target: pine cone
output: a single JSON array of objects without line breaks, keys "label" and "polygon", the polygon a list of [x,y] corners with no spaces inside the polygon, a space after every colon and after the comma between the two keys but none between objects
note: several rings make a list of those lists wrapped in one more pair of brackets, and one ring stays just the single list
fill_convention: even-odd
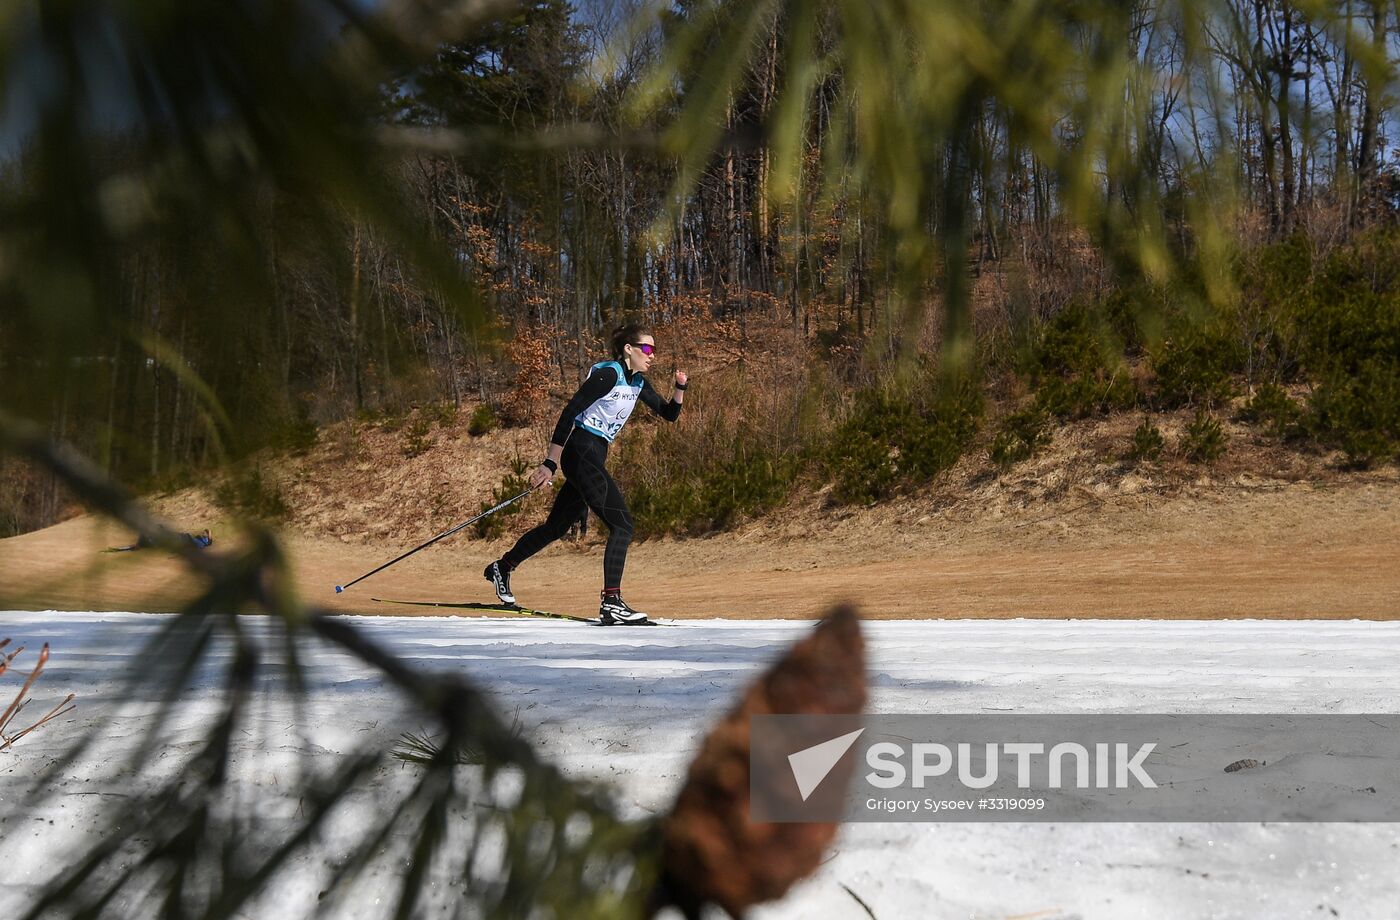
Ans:
[{"label": "pine cone", "polygon": [[863,641],[854,609],[845,605],[834,609],[808,637],[794,646],[750,688],[738,707],[710,732],[690,768],[687,781],[661,829],[663,844],[661,879],[654,906],[675,905],[694,918],[705,903],[715,903],[736,917],[757,903],[780,898],[796,882],[816,869],[838,829],[835,823],[754,823],[750,821],[750,719],[754,716],[776,714],[859,715],[866,702]]}]

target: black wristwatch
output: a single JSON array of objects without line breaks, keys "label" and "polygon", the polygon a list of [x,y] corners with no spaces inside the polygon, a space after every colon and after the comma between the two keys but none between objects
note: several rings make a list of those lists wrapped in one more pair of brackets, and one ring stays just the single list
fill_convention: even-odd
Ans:
[{"label": "black wristwatch", "polygon": [[686,390],[689,386],[687,384],[673,383],[674,389],[682,391]]},{"label": "black wristwatch", "polygon": [[551,473],[557,473],[558,467],[556,463],[552,459],[546,458],[542,461],[541,465],[549,469]]}]

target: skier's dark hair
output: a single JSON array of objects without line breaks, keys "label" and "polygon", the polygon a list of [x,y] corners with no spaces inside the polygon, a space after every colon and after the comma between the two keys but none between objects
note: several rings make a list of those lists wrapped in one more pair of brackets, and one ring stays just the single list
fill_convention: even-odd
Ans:
[{"label": "skier's dark hair", "polygon": [[630,323],[614,330],[611,335],[610,340],[613,357],[617,360],[622,360],[624,356],[624,347],[629,344],[633,344],[643,335],[654,336],[650,328],[644,324],[636,323]]}]

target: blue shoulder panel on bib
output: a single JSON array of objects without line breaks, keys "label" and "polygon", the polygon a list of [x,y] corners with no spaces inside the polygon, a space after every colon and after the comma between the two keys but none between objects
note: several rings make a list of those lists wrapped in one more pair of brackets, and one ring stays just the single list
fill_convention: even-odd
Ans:
[{"label": "blue shoulder panel on bib", "polygon": [[614,360],[599,362],[592,366],[589,373],[603,367],[611,367],[618,373],[618,382],[614,385],[629,387],[640,390],[643,385],[643,380],[642,375],[637,374],[634,383],[628,380],[626,371],[621,362]]}]

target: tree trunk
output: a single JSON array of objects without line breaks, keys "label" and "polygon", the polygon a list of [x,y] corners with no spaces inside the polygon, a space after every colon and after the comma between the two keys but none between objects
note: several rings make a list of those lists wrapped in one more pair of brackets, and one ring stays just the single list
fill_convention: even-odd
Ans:
[{"label": "tree trunk", "polygon": [[351,280],[349,296],[349,327],[351,350],[351,371],[354,388],[356,409],[361,411],[364,407],[363,381],[361,372],[360,349],[359,314],[361,288],[360,263],[361,259],[362,237],[358,221],[352,221],[353,229]]},{"label": "tree trunk", "polygon": [[[1361,204],[1357,214],[1362,214],[1368,210],[1378,169],[1379,126],[1382,96],[1385,90],[1384,86],[1378,86],[1373,73],[1367,73],[1363,85],[1363,114],[1357,161],[1358,196]],[[1380,0],[1370,0],[1370,18],[1371,36],[1374,52],[1379,60],[1386,60],[1387,23],[1386,16],[1387,10]]]}]

